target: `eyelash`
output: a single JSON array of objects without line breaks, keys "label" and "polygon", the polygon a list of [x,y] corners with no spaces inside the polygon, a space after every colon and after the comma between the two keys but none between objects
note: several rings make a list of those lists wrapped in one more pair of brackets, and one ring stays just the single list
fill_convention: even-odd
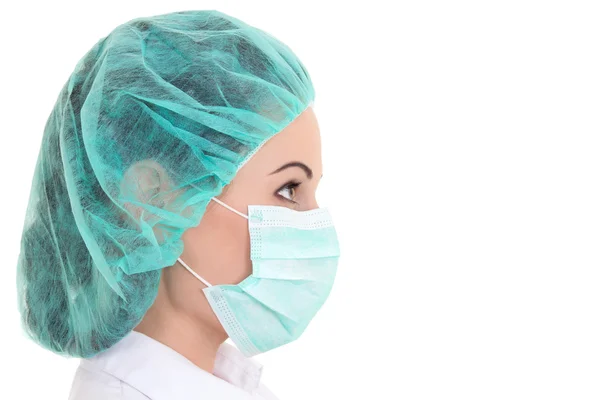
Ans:
[{"label": "eyelash", "polygon": [[300,186],[301,182],[294,181],[290,181],[278,189],[275,193],[276,196],[288,202],[295,204],[297,204],[297,202],[289,199],[279,194],[282,190],[288,189],[289,190],[294,189]]}]

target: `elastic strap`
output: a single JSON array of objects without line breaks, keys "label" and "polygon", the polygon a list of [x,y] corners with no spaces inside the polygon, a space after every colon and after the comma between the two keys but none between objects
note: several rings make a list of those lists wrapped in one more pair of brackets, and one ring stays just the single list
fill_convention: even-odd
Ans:
[{"label": "elastic strap", "polygon": [[248,216],[236,210],[215,197],[212,197],[211,199],[228,209],[241,216],[247,219],[248,219]]},{"label": "elastic strap", "polygon": [[212,287],[212,285],[204,279],[194,271],[180,258],[178,258],[178,261],[191,273],[198,279],[202,282],[208,287]]}]

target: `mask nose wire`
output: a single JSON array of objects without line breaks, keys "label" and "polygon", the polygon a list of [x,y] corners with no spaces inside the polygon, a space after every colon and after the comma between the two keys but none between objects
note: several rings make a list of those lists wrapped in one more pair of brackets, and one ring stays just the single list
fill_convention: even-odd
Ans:
[{"label": "mask nose wire", "polygon": [[207,281],[190,268],[181,258],[178,258],[178,261],[192,274],[199,280],[204,283],[207,287],[212,287],[212,285]]}]

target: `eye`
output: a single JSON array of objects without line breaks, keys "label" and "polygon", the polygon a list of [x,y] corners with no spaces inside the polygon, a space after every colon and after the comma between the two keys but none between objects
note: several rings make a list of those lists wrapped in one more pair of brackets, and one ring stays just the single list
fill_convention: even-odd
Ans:
[{"label": "eye", "polygon": [[295,203],[294,199],[296,194],[296,188],[301,184],[298,182],[289,182],[282,187],[277,191],[277,195],[290,202]]}]

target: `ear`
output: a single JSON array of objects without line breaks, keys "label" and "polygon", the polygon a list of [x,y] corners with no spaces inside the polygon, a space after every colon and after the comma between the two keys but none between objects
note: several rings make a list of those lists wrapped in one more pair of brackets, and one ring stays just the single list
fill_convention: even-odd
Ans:
[{"label": "ear", "polygon": [[120,187],[120,196],[123,206],[131,215],[138,222],[143,212],[151,214],[153,213],[142,206],[145,205],[162,208],[168,200],[165,196],[172,196],[171,189],[173,185],[165,169],[155,161],[150,159],[134,162],[125,172]]}]

